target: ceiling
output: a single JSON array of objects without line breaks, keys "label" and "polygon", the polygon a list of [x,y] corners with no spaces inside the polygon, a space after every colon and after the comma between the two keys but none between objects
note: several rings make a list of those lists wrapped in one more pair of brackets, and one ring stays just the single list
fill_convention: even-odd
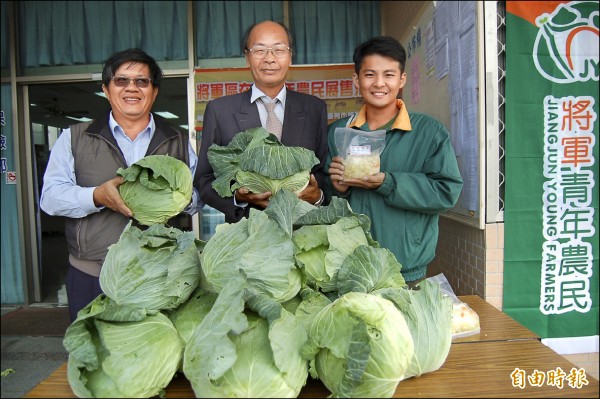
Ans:
[{"label": "ceiling", "polygon": [[[29,85],[29,92],[30,104],[36,104],[30,106],[30,118],[32,123],[63,128],[80,122],[67,117],[85,117],[93,119],[101,115],[110,108],[108,100],[94,93],[101,92],[101,81],[94,82],[57,83]],[[166,78],[162,80],[158,95],[153,107],[152,111],[168,111],[180,118],[167,120],[172,126],[188,125],[187,88],[186,78]],[[186,132],[187,129],[179,128]]]}]

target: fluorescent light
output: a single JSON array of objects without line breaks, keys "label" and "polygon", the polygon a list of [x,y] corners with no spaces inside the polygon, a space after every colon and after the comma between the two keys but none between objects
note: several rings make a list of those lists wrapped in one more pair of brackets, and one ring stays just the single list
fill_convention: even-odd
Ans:
[{"label": "fluorescent light", "polygon": [[102,91],[98,92],[93,93],[98,96],[106,98],[106,96],[104,92]]},{"label": "fluorescent light", "polygon": [[87,122],[92,121],[92,119],[85,117],[78,118],[69,116],[66,116],[67,118],[75,120],[82,122]]},{"label": "fluorescent light", "polygon": [[180,125],[178,126],[184,129],[184,130],[188,130],[188,125]]},{"label": "fluorescent light", "polygon": [[167,111],[161,111],[157,112],[154,112],[158,115],[164,118],[169,119],[174,119],[179,118],[178,116],[171,113]]}]

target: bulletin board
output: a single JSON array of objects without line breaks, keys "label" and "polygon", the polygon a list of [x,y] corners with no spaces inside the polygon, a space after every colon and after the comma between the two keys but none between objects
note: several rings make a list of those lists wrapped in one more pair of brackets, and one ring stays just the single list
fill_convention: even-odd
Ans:
[{"label": "bulletin board", "polygon": [[482,155],[483,136],[479,114],[479,72],[477,48],[477,1],[444,1],[431,3],[413,22],[405,34],[400,39],[407,52],[407,59],[405,69],[407,80],[402,92],[402,98],[410,112],[419,112],[429,115],[443,123],[448,129],[464,183],[463,189],[455,207],[442,215],[481,229],[484,228],[484,218],[481,214],[483,206],[481,189],[483,185],[481,171],[485,170]]}]

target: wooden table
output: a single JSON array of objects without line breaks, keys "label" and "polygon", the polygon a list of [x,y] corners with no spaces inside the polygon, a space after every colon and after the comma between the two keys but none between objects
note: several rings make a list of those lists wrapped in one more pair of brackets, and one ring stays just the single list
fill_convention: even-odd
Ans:
[{"label": "wooden table", "polygon": [[[394,397],[555,397],[598,397],[599,391],[598,380],[586,375],[588,384],[570,388],[568,380],[564,379],[564,385],[562,389],[545,381],[539,386],[529,384],[528,377],[537,372],[542,372],[546,376],[560,368],[567,376],[576,366],[541,343],[534,334],[478,297],[459,297],[480,315],[481,333],[470,337],[462,338],[460,342],[453,342],[449,355],[444,364],[439,370],[399,382]],[[67,364],[65,363],[24,397],[29,398],[75,398],[67,380]],[[173,379],[166,391],[166,398],[191,398],[196,397],[188,380],[182,375]],[[315,398],[323,398],[330,394],[321,382],[310,378],[298,397]],[[514,386],[511,375],[514,371],[524,376],[524,387]]]},{"label": "wooden table", "polygon": [[[575,366],[563,357],[557,354],[537,340],[481,342],[470,344],[452,344],[448,358],[439,370],[399,382],[394,398],[433,397],[455,397],[459,398],[476,397],[482,398],[515,397],[590,397],[597,398],[599,393],[599,382],[590,376],[586,376],[588,384],[580,387],[570,387],[566,378],[562,389],[544,382],[541,386],[534,386],[527,382],[523,388],[514,385],[510,374],[516,371],[525,373],[525,379],[537,370],[546,374],[555,371],[559,366],[567,376]],[[58,368],[53,374],[23,397],[30,398],[76,398],[67,381],[67,363]],[[190,384],[182,375],[174,379],[166,389],[166,398],[194,398],[195,396]],[[310,378],[298,397],[313,398],[323,398],[330,394],[323,384]]]},{"label": "wooden table", "polygon": [[542,397],[590,397],[597,398],[599,393],[599,382],[590,376],[586,376],[588,384],[579,388],[570,388],[566,379],[562,389],[544,382],[541,386],[533,386],[527,382],[523,388],[513,386],[511,375],[517,368],[529,376],[536,370],[546,373],[554,371],[559,366],[566,375],[576,366],[537,340],[481,342],[470,344],[453,344],[446,362],[439,370],[400,382],[394,396],[401,398],[430,397],[455,398]]},{"label": "wooden table", "polygon": [[454,339],[452,343],[511,340],[532,339],[540,340],[540,337],[510,317],[505,313],[500,311],[477,295],[471,295],[467,296],[459,296],[458,298],[469,306],[479,315],[480,321],[480,333],[466,337]]}]

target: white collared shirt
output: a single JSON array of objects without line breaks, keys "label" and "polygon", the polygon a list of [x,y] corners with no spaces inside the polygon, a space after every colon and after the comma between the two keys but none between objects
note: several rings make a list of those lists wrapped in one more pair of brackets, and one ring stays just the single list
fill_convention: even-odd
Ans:
[{"label": "white collared shirt", "polygon": [[253,84],[252,86],[251,99],[251,104],[256,102],[262,126],[265,127],[267,119],[267,112],[264,105],[260,101],[256,101],[260,98],[263,98],[263,101],[268,102],[272,102],[276,100],[279,100],[274,110],[276,115],[283,124],[284,120],[284,112],[285,108],[286,94],[287,94],[285,85],[275,98],[276,99],[272,99],[265,94]]}]

